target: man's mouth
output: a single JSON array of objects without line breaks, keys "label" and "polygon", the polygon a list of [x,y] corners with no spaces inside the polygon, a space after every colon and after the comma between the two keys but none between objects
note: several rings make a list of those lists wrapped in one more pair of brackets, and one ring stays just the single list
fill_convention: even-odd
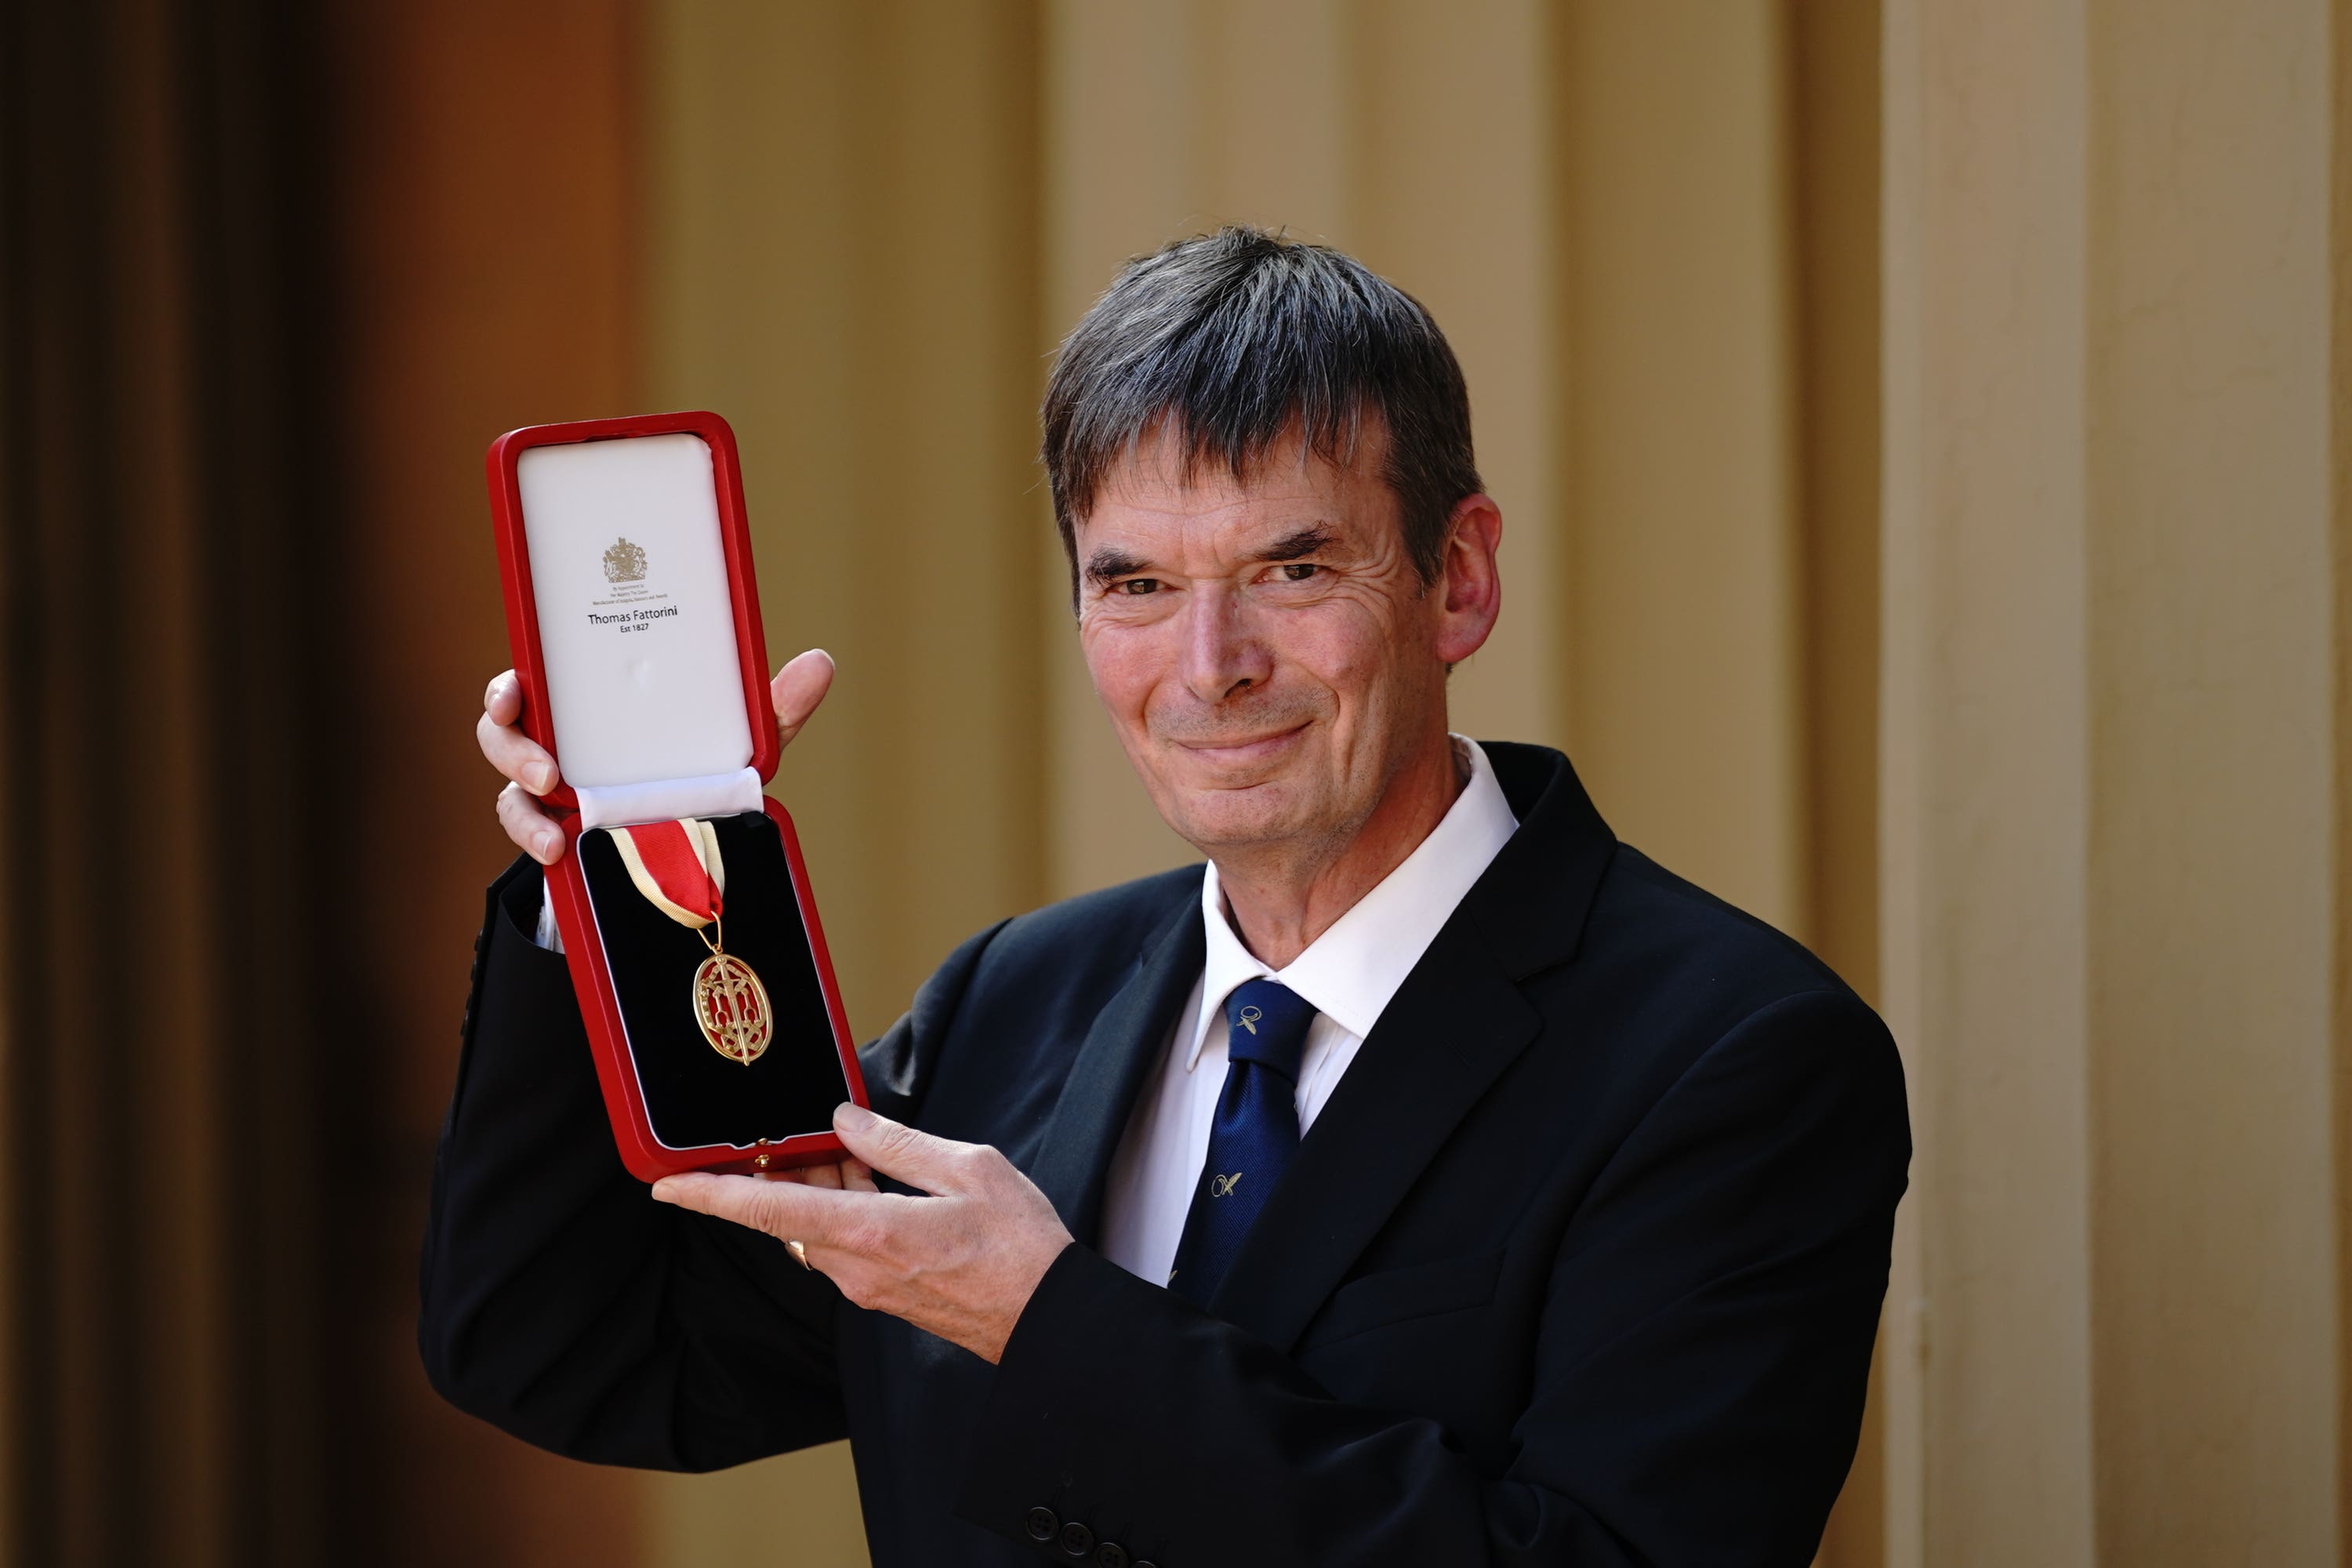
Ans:
[{"label": "man's mouth", "polygon": [[1242,766],[1266,761],[1280,754],[1301,737],[1311,721],[1306,721],[1285,729],[1266,732],[1254,737],[1178,741],[1176,744],[1202,760],[1219,766]]}]

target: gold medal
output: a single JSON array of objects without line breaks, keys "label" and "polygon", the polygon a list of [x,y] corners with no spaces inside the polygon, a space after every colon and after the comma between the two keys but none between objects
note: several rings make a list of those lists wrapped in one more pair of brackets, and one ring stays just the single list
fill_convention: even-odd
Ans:
[{"label": "gold medal", "polygon": [[696,1022],[707,1042],[722,1056],[747,1067],[766,1052],[773,1036],[773,1016],[769,996],[755,972],[740,958],[724,952],[721,923],[726,871],[715,832],[708,821],[686,820],[609,829],[625,866],[639,891],[672,920],[697,931],[710,952],[693,977],[691,1003]]},{"label": "gold medal", "polygon": [[740,959],[723,952],[717,921],[701,933],[711,952],[697,969],[693,983],[693,1005],[697,1020],[707,1041],[721,1055],[748,1066],[766,1051],[772,1038],[773,1020],[768,994],[755,972]]}]

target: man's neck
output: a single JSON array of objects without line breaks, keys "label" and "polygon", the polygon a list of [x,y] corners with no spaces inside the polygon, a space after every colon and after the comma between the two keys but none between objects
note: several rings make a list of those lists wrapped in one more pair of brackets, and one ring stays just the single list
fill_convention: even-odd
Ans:
[{"label": "man's neck", "polygon": [[1237,935],[1253,954],[1273,970],[1284,969],[1408,858],[1444,819],[1467,782],[1450,737],[1441,731],[1433,744],[1423,746],[1391,783],[1372,815],[1344,844],[1303,852],[1293,847],[1215,856],[1221,887]]}]

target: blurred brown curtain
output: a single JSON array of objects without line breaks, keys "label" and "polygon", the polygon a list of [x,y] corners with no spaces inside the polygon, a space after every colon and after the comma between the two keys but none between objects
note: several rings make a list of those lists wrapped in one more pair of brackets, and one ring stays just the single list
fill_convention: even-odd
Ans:
[{"label": "blurred brown curtain", "polygon": [[0,1120],[5,1156],[0,1242],[0,1484],[8,1557],[21,1564],[316,1563],[331,1498],[326,1301],[337,1261],[325,1239],[343,1111],[359,1089],[339,1051],[343,1009],[331,959],[350,823],[334,809],[334,668],[320,633],[331,533],[314,287],[311,48],[305,7],[257,0],[104,2],[0,6]]}]

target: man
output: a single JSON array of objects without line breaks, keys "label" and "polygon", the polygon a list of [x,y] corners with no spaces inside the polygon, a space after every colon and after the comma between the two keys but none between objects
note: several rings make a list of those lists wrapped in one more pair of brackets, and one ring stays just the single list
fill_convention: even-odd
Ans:
[{"label": "man", "polygon": [[[785,1183],[699,1174],[637,1185],[614,1154],[562,960],[531,942],[541,881],[528,858],[494,886],[425,1247],[422,1348],[436,1385],[458,1405],[553,1450],[604,1462],[700,1470],[849,1435],[879,1568],[939,1563],[1803,1564],[1853,1454],[1908,1142],[1897,1056],[1873,1014],[1802,949],[1616,843],[1558,752],[1449,735],[1446,672],[1482,646],[1498,615],[1500,513],[1475,473],[1466,395],[1451,350],[1419,305],[1339,254],[1238,228],[1174,245],[1127,268],[1065,343],[1045,399],[1044,456],[1072,570],[1079,637],[1096,688],[1155,806],[1209,861],[1003,921],[954,952],[863,1062],[877,1113],[844,1107],[835,1124],[853,1158]],[[509,834],[539,861],[562,842],[532,801],[555,770],[513,727],[519,698],[501,676],[480,723]],[[785,666],[772,692],[788,739],[822,700],[832,665],[814,653]]]}]

